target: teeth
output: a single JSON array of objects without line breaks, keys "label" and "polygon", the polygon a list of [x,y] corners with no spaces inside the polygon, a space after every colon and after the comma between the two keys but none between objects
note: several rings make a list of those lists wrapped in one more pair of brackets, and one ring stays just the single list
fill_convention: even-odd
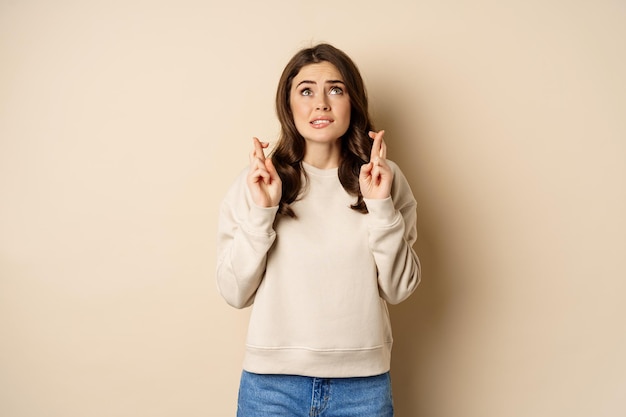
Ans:
[{"label": "teeth", "polygon": [[322,124],[329,123],[329,121],[327,120],[315,120],[311,123],[314,124]]}]

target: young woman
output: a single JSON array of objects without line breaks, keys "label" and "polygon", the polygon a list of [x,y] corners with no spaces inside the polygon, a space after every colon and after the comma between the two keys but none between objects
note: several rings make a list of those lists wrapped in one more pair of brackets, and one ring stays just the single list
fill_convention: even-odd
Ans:
[{"label": "young woman", "polygon": [[392,340],[387,303],[400,303],[414,291],[420,280],[420,263],[412,248],[416,238],[416,203],[408,183],[396,164],[386,159],[384,131],[374,132],[369,117],[366,91],[358,68],[345,53],[327,43],[299,51],[288,63],[279,82],[276,99],[277,112],[281,125],[281,135],[270,157],[265,156],[266,143],[254,138],[249,168],[240,175],[228,192],[221,206],[218,230],[218,252],[217,279],[220,293],[231,306],[242,308],[253,305],[239,392],[238,417],[262,416],[393,416],[393,408],[389,375]]}]

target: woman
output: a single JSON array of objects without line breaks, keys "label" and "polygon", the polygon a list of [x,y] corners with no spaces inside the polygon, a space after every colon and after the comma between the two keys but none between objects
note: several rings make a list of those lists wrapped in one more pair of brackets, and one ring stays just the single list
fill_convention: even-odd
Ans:
[{"label": "woman", "polygon": [[280,79],[276,99],[277,112],[281,125],[281,136],[270,158],[263,151],[269,144],[254,138],[249,168],[240,175],[228,192],[221,206],[218,233],[218,252],[217,278],[219,291],[229,304],[237,308],[253,305],[249,326],[239,395],[238,416],[393,416],[393,409],[389,374],[392,339],[387,303],[400,303],[412,293],[420,281],[420,264],[412,246],[416,239],[416,203],[406,179],[396,165],[387,159],[383,131],[374,132],[369,117],[366,91],[357,67],[345,53],[325,43],[299,51],[288,63]]}]

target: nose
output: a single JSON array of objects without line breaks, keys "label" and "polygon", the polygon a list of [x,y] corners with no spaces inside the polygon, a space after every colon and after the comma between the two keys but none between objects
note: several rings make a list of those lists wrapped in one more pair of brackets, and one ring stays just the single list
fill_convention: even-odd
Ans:
[{"label": "nose", "polygon": [[326,96],[324,95],[322,95],[319,99],[318,103],[316,106],[316,110],[321,110],[326,111],[330,110],[330,105]]}]

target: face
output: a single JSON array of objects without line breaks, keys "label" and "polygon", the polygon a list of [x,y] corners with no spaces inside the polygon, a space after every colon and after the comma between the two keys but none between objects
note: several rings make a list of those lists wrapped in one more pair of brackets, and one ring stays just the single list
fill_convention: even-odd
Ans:
[{"label": "face", "polygon": [[290,93],[290,104],[296,128],[308,143],[336,143],[340,137],[344,135],[350,124],[351,105],[349,96],[341,74],[335,66],[327,61],[315,64],[310,64],[303,67],[293,80]]}]

